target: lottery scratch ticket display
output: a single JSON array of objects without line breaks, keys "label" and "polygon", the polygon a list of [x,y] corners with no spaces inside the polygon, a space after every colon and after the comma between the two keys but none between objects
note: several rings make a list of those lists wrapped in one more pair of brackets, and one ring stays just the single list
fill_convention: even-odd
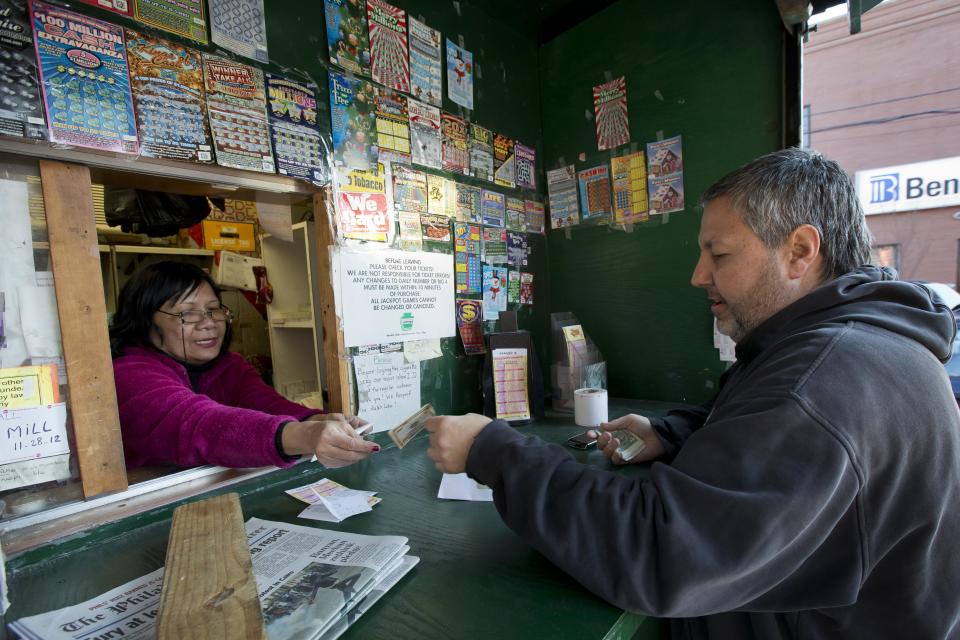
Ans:
[{"label": "lottery scratch ticket display", "polygon": [[447,216],[428,214],[421,214],[422,240],[422,245],[424,250],[430,252],[448,253],[450,248],[451,239],[450,220]]},{"label": "lottery scratch ticket display", "polygon": [[31,4],[34,39],[46,111],[50,141],[101,150],[137,153],[138,143],[129,80],[123,31],[120,27],[34,0]]},{"label": "lottery scratch ticket display", "polygon": [[317,89],[316,85],[299,82],[268,73],[266,77],[270,129],[278,172],[283,175],[306,179],[322,185],[329,177],[325,161],[326,149],[319,132],[317,116]]},{"label": "lottery scratch ticket display", "polygon": [[481,197],[482,218],[483,224],[503,228],[505,221],[505,196],[501,193],[483,189]]},{"label": "lottery scratch ticket display", "polygon": [[467,109],[473,109],[473,56],[471,52],[466,50],[447,39],[446,44],[447,74],[448,97],[455,103],[460,105]]},{"label": "lottery scratch ticket display", "polygon": [[515,187],[515,165],[514,144],[513,140],[501,134],[495,134],[493,142],[494,164],[494,182],[498,185],[511,188]]},{"label": "lottery scratch ticket display", "polygon": [[325,0],[325,18],[330,61],[352,72],[370,75],[370,55],[365,1],[361,0]]},{"label": "lottery scratch ticket display", "polygon": [[0,134],[38,139],[46,139],[47,134],[43,114],[43,108],[37,74],[37,60],[34,48],[30,16],[24,4],[10,0],[0,0]]},{"label": "lottery scratch ticket display", "polygon": [[627,104],[625,77],[621,76],[613,81],[593,87],[597,145],[599,150],[611,149],[629,142],[630,138]]},{"label": "lottery scratch ticket display", "polygon": [[492,354],[492,361],[496,417],[503,420],[530,420],[530,412],[527,383],[528,357],[527,349],[493,349]]},{"label": "lottery scratch ticket display", "polygon": [[394,205],[397,210],[402,211],[421,213],[426,213],[428,209],[428,200],[426,175],[420,171],[399,164],[392,167],[393,190]]},{"label": "lottery scratch ticket display", "polygon": [[519,300],[520,304],[527,305],[533,304],[534,286],[534,274],[527,272],[521,272],[520,277],[520,295]]},{"label": "lottery scratch ticket display", "polygon": [[668,139],[647,144],[647,163],[649,214],[657,214],[681,211],[685,208],[684,193],[682,139],[680,135]]},{"label": "lottery scratch ticket display", "polygon": [[482,274],[480,257],[481,249],[481,230],[480,226],[455,221],[454,226],[455,256],[455,278],[456,294],[480,294],[482,289]]},{"label": "lottery scratch ticket display", "polygon": [[431,175],[427,175],[428,199],[428,212],[434,214],[449,217],[455,217],[456,213],[456,183],[442,176]]},{"label": "lottery scratch ticket display", "polygon": [[442,168],[447,171],[469,175],[468,126],[463,119],[448,113],[442,113]]},{"label": "lottery scratch ticket display", "polygon": [[133,0],[134,18],[139,22],[195,41],[204,44],[208,43],[206,23],[205,3],[201,0]]},{"label": "lottery scratch ticket display", "polygon": [[412,160],[413,163],[437,169],[441,169],[441,116],[439,108],[411,99],[408,104],[410,120],[410,125]]},{"label": "lottery scratch ticket display", "polygon": [[499,319],[499,312],[508,310],[507,302],[508,272],[507,267],[499,267],[487,265],[483,265],[483,321],[493,321]]},{"label": "lottery scratch ticket display", "polygon": [[640,151],[611,159],[611,169],[613,189],[614,223],[619,225],[640,222],[648,219],[647,181],[644,151]]},{"label": "lottery scratch ticket display", "polygon": [[545,234],[545,211],[543,203],[526,199],[525,203],[526,223],[526,232],[532,233]]},{"label": "lottery scratch ticket display", "polygon": [[520,280],[520,272],[513,270],[511,270],[508,275],[508,304],[519,302]]},{"label": "lottery scratch ticket display", "polygon": [[490,130],[478,125],[470,123],[469,149],[471,173],[476,178],[490,182],[494,181],[493,135]]},{"label": "lottery scratch ticket display", "polygon": [[487,227],[483,227],[482,232],[482,238],[481,257],[482,261],[488,264],[503,264],[507,263],[507,232],[502,229]]},{"label": "lottery scratch ticket display", "polygon": [[515,145],[515,176],[516,186],[533,190],[536,190],[535,164],[536,152],[534,148],[528,147],[518,142]]},{"label": "lottery scratch ticket display", "polygon": [[407,45],[407,19],[406,12],[381,0],[367,0],[367,12],[371,59],[371,74],[374,81],[394,90],[410,93],[410,78]]},{"label": "lottery scratch ticket display", "polygon": [[142,153],[146,156],[201,162],[212,162],[212,143],[206,115],[202,62],[200,53],[177,46],[170,42],[131,30],[126,30],[128,60]]},{"label": "lottery scratch ticket display", "polygon": [[269,61],[268,55],[263,0],[208,0],[211,28],[211,37],[213,42],[234,53],[265,63]]},{"label": "lottery scratch ticket display", "polygon": [[460,183],[456,183],[456,208],[455,215],[456,219],[462,222],[473,223],[482,223],[482,188]]},{"label": "lottery scratch ticket display", "polygon": [[396,162],[409,163],[411,158],[408,101],[407,97],[398,92],[380,87],[375,87],[375,96],[377,143],[381,162]]},{"label": "lottery scratch ticket display", "polygon": [[605,224],[611,216],[611,195],[608,165],[602,165],[581,171],[578,175],[582,222],[596,222]]},{"label": "lottery scratch ticket display", "polygon": [[573,226],[579,224],[578,198],[576,173],[574,165],[568,165],[556,169],[550,170],[546,174],[550,212],[551,228],[555,229]]},{"label": "lottery scratch ticket display", "polygon": [[328,74],[329,78],[329,91],[333,146],[334,150],[334,165],[363,170],[376,166],[378,161],[378,149],[376,145],[376,119],[374,103],[374,88],[372,83],[356,79],[331,70]]},{"label": "lottery scratch ticket display", "polygon": [[410,92],[415,98],[438,107],[442,106],[441,67],[441,35],[439,30],[434,29],[411,17],[409,21],[409,49],[410,79],[411,83]]},{"label": "lottery scratch ticket display", "polygon": [[127,16],[131,16],[131,8],[129,2],[126,0],[79,0],[86,4]]},{"label": "lottery scratch ticket display", "polygon": [[263,72],[256,68],[212,55],[203,55],[208,115],[214,142],[217,163],[222,166],[273,173],[275,169],[266,110],[266,99]]},{"label": "lottery scratch ticket display", "polygon": [[463,299],[456,299],[457,310],[456,315],[457,324],[466,355],[485,354],[486,350],[483,337],[482,322],[481,318],[482,314],[481,302],[477,300]]},{"label": "lottery scratch ticket display", "polygon": [[516,267],[527,266],[529,253],[529,246],[526,234],[511,232],[507,232],[507,245],[508,263],[512,266]]},{"label": "lottery scratch ticket display", "polygon": [[526,222],[525,205],[523,199],[518,198],[511,196],[506,196],[505,224],[507,229],[517,231],[526,231]]}]

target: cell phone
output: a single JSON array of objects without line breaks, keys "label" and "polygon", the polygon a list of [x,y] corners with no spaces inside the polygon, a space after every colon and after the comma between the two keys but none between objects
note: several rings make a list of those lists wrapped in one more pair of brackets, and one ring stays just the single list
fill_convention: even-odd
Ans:
[{"label": "cell phone", "polygon": [[587,431],[569,438],[565,443],[569,446],[576,449],[585,450],[594,447],[597,443],[597,439],[588,435],[591,431]]}]

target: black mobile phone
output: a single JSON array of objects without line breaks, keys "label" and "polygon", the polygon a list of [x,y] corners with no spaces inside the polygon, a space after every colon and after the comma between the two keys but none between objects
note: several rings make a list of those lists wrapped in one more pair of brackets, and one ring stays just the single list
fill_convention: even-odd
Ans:
[{"label": "black mobile phone", "polygon": [[588,435],[591,431],[587,431],[569,438],[566,442],[567,445],[573,448],[585,450],[597,445],[597,439]]}]

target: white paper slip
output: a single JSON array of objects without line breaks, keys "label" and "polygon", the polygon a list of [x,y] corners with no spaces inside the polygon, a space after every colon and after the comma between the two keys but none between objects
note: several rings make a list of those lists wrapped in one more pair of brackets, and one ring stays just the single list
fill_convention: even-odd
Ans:
[{"label": "white paper slip", "polygon": [[451,499],[473,501],[482,501],[489,502],[493,501],[492,490],[486,486],[478,483],[472,479],[465,473],[458,474],[444,474],[442,478],[438,494],[438,498],[445,499]]},{"label": "white paper slip", "polygon": [[325,496],[321,496],[320,502],[325,505],[330,512],[341,521],[351,516],[367,512],[372,511],[372,507],[368,501],[368,496],[360,492],[351,492],[343,492],[333,495]]}]

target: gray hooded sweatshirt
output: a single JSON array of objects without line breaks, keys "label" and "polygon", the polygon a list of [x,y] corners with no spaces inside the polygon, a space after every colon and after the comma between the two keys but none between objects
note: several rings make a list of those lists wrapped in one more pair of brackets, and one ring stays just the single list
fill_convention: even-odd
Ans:
[{"label": "gray hooded sweatshirt", "polygon": [[504,521],[526,541],[594,593],[623,609],[671,619],[672,638],[711,639],[801,639],[960,638],[960,416],[942,362],[948,358],[956,326],[951,312],[920,285],[898,281],[886,270],[864,267],[825,284],[768,319],[737,345],[738,361],[725,375],[718,395],[707,405],[677,411],[652,422],[666,449],[665,462],[654,462],[647,479],[632,479],[612,471],[575,462],[562,447],[525,436],[498,420],[481,431],[468,455],[467,473],[493,489],[495,504]]}]

